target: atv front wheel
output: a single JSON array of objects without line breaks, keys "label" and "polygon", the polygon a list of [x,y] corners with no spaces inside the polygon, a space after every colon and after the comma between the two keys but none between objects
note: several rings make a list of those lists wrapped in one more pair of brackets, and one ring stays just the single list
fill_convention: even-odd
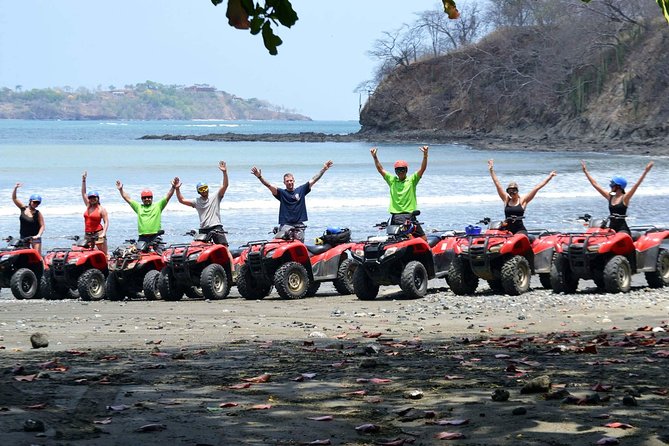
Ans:
[{"label": "atv front wheel", "polygon": [[540,273],[539,276],[540,283],[544,289],[551,289],[550,274],[551,273]]},{"label": "atv front wheel", "polygon": [[471,270],[468,264],[461,257],[455,257],[448,268],[447,275],[447,281],[451,290],[457,295],[469,295],[474,294],[478,286],[479,278]]},{"label": "atv front wheel", "polygon": [[307,290],[305,297],[314,297],[319,289],[321,285],[321,282],[313,281],[312,281]]},{"label": "atv front wheel", "polygon": [[162,298],[158,285],[158,283],[160,276],[160,272],[157,270],[151,270],[146,273],[143,279],[142,288],[144,293],[144,297],[149,301],[158,300]]},{"label": "atv front wheel", "polygon": [[77,282],[77,289],[81,299],[85,301],[94,300],[99,300],[105,298],[105,277],[101,270],[95,269],[89,269],[80,276]]},{"label": "atv front wheel", "polygon": [[551,266],[550,278],[551,280],[551,288],[553,289],[553,293],[561,293],[570,294],[575,292],[578,286],[579,278],[574,275],[569,266],[569,263],[566,258],[560,256],[555,258]]},{"label": "atv front wheel", "polygon": [[351,259],[347,258],[341,262],[338,270],[337,277],[333,282],[333,284],[338,293],[342,295],[349,295],[354,293],[353,276],[358,266],[358,264]]},{"label": "atv front wheel", "polygon": [[240,267],[237,277],[237,288],[240,294],[244,299],[251,300],[261,299],[267,296],[271,289],[271,284],[264,281],[258,280],[252,275],[248,265],[245,264]]},{"label": "atv front wheel", "polygon": [[661,288],[669,285],[669,251],[665,249],[661,249],[658,254],[655,271],[645,273],[646,280],[650,288]]},{"label": "atv front wheel", "polygon": [[224,299],[229,293],[228,281],[226,272],[223,266],[216,264],[211,264],[204,268],[200,277],[200,284],[204,298],[213,300],[216,299]]},{"label": "atv front wheel", "polygon": [[409,262],[404,268],[401,274],[400,281],[400,287],[409,298],[415,299],[424,297],[427,293],[428,275],[425,267],[421,262],[413,260]]},{"label": "atv front wheel", "polygon": [[628,292],[631,288],[631,267],[628,260],[624,256],[616,255],[607,262],[604,268],[604,280],[605,290],[610,293]]},{"label": "atv front wheel", "polygon": [[160,276],[158,280],[158,288],[163,299],[167,301],[177,301],[182,299],[184,292],[182,288],[178,286],[175,279],[173,275],[169,273],[167,267],[161,271]]},{"label": "atv front wheel", "polygon": [[496,294],[502,294],[505,292],[503,284],[501,279],[492,279],[487,281],[489,287],[490,287],[491,291],[495,293]]},{"label": "atv front wheel", "polygon": [[10,286],[12,293],[16,299],[31,299],[35,297],[38,292],[39,284],[36,276],[34,272],[28,268],[19,268],[11,277],[10,282]]},{"label": "atv front wheel", "polygon": [[306,269],[302,264],[292,261],[284,264],[276,270],[274,277],[274,285],[279,295],[284,299],[299,299],[304,297],[310,285],[310,280]]},{"label": "atv front wheel", "polygon": [[510,295],[519,295],[525,293],[529,289],[531,273],[531,269],[528,260],[524,257],[519,255],[515,255],[503,263],[501,271],[501,276],[502,284],[506,293]]},{"label": "atv front wheel", "polygon": [[363,267],[358,266],[353,273],[353,285],[356,296],[361,300],[373,300],[377,297],[379,290],[379,285],[374,282],[369,276]]}]

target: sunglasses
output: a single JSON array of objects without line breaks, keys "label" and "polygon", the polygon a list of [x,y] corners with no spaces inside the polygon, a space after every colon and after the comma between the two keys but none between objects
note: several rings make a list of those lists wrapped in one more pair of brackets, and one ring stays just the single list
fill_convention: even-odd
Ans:
[{"label": "sunglasses", "polygon": [[200,193],[203,193],[208,192],[209,189],[208,186],[204,186],[206,187],[201,187],[196,190]]},{"label": "sunglasses", "polygon": [[614,189],[615,188],[619,186],[615,183],[610,183],[610,188]]},{"label": "sunglasses", "polygon": [[34,205],[39,205],[42,203],[39,201],[34,200],[30,202]]},{"label": "sunglasses", "polygon": [[507,193],[512,194],[518,193],[518,189],[514,188],[510,188],[506,190]]},{"label": "sunglasses", "polygon": [[141,200],[152,200],[153,198],[153,196],[146,196],[141,198],[143,199]]},{"label": "sunglasses", "polygon": [[409,170],[406,168],[396,168],[395,171],[397,173],[401,173],[403,172],[405,173]]}]

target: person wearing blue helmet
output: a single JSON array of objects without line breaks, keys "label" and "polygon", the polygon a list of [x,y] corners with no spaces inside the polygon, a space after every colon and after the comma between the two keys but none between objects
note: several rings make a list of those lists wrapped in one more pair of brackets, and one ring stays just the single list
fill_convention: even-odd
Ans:
[{"label": "person wearing blue helmet", "polygon": [[108,249],[106,234],[109,228],[109,220],[107,211],[100,203],[99,193],[95,191],[87,191],[87,187],[86,183],[87,177],[87,172],[83,171],[82,178],[81,193],[83,201],[87,208],[83,215],[85,224],[85,234],[87,238],[95,241],[95,246],[107,255]]},{"label": "person wearing blue helmet", "polygon": [[653,161],[649,162],[646,166],[639,180],[626,192],[627,182],[625,178],[617,175],[611,178],[609,191],[599,185],[588,171],[585,162],[581,160],[582,170],[591,184],[602,196],[608,200],[609,206],[609,228],[619,232],[625,232],[630,234],[631,232],[625,220],[630,200],[646,176],[653,166]]},{"label": "person wearing blue helmet", "polygon": [[17,197],[17,190],[23,185],[20,183],[16,183],[12,195],[12,199],[14,203],[21,211],[19,219],[20,221],[20,239],[30,238],[31,247],[41,254],[41,248],[42,242],[41,238],[45,228],[44,218],[41,213],[37,208],[41,203],[42,199],[40,195],[34,194],[30,196],[28,206],[25,206]]}]

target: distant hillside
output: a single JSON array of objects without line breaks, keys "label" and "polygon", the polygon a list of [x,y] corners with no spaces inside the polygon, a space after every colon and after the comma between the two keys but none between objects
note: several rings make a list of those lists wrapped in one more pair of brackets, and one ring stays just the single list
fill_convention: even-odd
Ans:
[{"label": "distant hillside", "polygon": [[656,143],[669,140],[669,31],[665,21],[654,20],[637,23],[613,23],[579,22],[577,17],[570,17],[567,22],[553,26],[513,27],[499,29],[477,44],[447,55],[397,68],[381,82],[362,110],[360,120],[363,134],[417,132],[459,136],[526,137],[536,140],[563,139],[577,142],[628,141]]},{"label": "distant hillside", "polygon": [[8,88],[0,89],[0,119],[46,119],[79,120],[119,119],[138,120],[187,119],[264,120],[311,120],[308,117],[294,113],[259,99],[244,99],[207,85],[196,85],[187,87],[161,84],[148,81],[140,84],[127,86],[122,89],[111,88],[104,91],[91,91],[85,88],[72,89],[68,88],[53,88],[22,91],[17,87],[14,91]]}]

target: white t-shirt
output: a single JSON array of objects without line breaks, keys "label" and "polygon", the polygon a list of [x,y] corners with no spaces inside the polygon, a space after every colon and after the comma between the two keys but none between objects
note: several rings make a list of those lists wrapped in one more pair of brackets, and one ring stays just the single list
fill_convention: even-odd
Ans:
[{"label": "white t-shirt", "polygon": [[208,228],[219,225],[222,225],[220,217],[220,202],[222,198],[219,198],[217,193],[213,197],[210,194],[206,200],[199,196],[193,201],[199,216],[201,229]]}]

